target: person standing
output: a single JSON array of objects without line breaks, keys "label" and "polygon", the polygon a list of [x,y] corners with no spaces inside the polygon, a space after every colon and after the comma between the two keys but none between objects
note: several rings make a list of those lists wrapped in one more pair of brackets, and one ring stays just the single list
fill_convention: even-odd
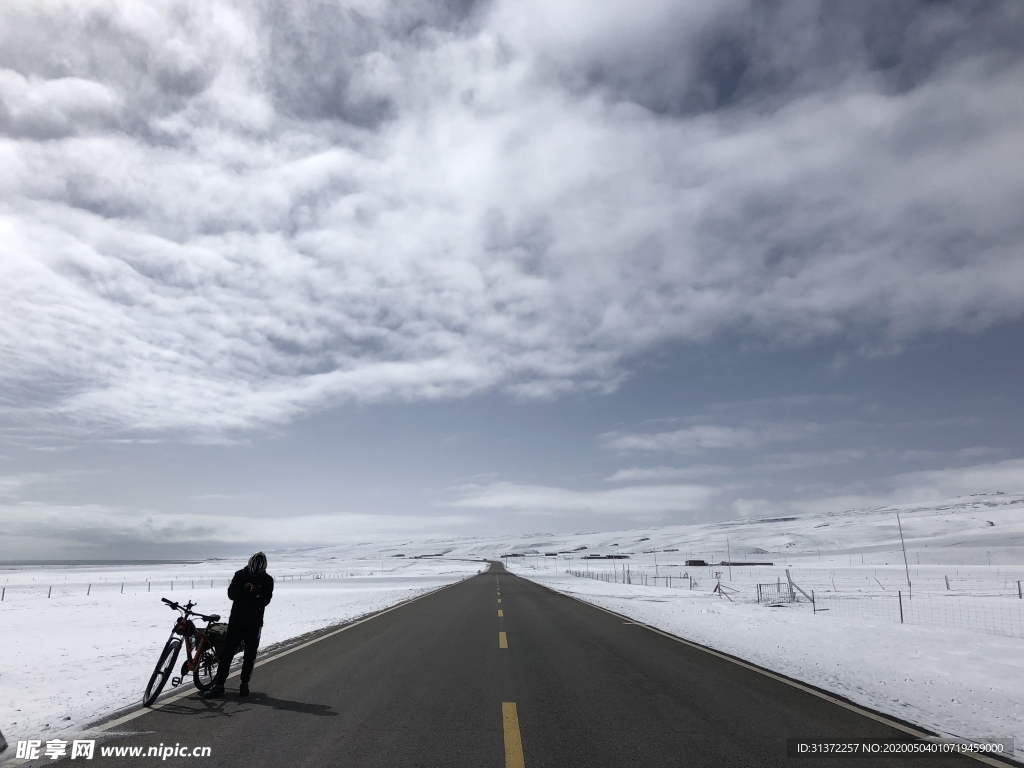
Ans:
[{"label": "person standing", "polygon": [[204,698],[218,698],[224,696],[224,684],[227,678],[232,660],[240,644],[244,642],[243,658],[239,696],[248,696],[250,681],[260,640],[265,608],[271,602],[275,580],[266,572],[267,559],[263,551],[253,554],[246,566],[235,573],[228,588],[228,597],[233,601],[227,630],[223,656],[219,661],[217,674],[214,684]]}]

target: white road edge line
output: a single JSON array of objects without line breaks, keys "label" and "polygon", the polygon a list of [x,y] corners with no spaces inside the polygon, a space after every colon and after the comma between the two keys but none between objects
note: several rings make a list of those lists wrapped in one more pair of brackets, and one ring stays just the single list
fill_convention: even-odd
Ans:
[{"label": "white road edge line", "polygon": [[[899,730],[923,740],[935,739],[933,735],[889,718],[884,715],[832,696],[826,693],[770,671],[764,668],[675,635],[648,624],[636,621],[627,616],[582,599],[574,595],[557,591],[547,586],[527,579],[533,583],[558,595],[563,595],[583,604],[597,609],[636,625],[680,643],[702,651],[773,679],[856,713]],[[971,757],[983,763],[1001,768],[1021,764],[1014,760],[1000,761],[981,754],[965,753],[961,756]]]},{"label": "white road edge line", "polygon": [[[379,617],[385,614],[430,596],[461,583],[480,574],[474,575],[443,586],[413,598],[406,600],[372,615],[345,625],[340,628],[288,649],[268,658],[257,661],[254,667],[259,667],[277,660],[283,657]],[[116,727],[189,696],[198,695],[198,691],[191,688],[178,694],[160,700],[148,708],[143,708],[88,730],[93,731],[104,732]],[[240,676],[240,669],[228,674],[228,679]]]}]

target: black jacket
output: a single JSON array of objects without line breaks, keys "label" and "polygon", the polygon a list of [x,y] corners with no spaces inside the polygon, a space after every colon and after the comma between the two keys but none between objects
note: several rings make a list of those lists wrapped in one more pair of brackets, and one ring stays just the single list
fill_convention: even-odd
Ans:
[{"label": "black jacket", "polygon": [[[233,602],[228,625],[242,628],[263,627],[264,609],[271,602],[275,580],[266,572],[254,575],[245,567],[235,573],[227,591],[228,596]],[[246,586],[251,583],[256,589],[251,590]]]}]

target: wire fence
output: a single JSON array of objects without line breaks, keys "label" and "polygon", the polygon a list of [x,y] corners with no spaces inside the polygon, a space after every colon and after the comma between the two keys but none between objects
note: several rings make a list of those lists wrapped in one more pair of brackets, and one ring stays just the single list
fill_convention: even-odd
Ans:
[{"label": "wire fence", "polygon": [[882,620],[916,625],[953,628],[1024,639],[1024,601],[1002,598],[952,596],[948,597],[920,596],[910,599],[906,595],[849,597],[819,594],[814,596],[813,611],[818,614],[873,620]]},{"label": "wire fence", "polygon": [[587,578],[610,583],[633,584],[645,586],[660,586],[668,588],[697,589],[699,584],[697,579],[686,576],[671,575],[663,576],[657,576],[646,573],[641,570],[635,571],[624,566],[621,571],[593,570],[595,571],[566,569],[565,573],[582,578]]},{"label": "wire fence", "polygon": [[142,592],[153,592],[157,593],[191,591],[220,588],[226,588],[231,580],[226,578],[212,579],[171,579],[142,581],[137,580],[84,582],[56,582],[52,584],[17,584],[0,586],[0,602],[27,598],[34,599],[42,599],[75,596],[89,596],[114,592],[124,594],[132,594]]},{"label": "wire fence", "polygon": [[843,594],[832,591],[801,589],[794,582],[778,577],[774,583],[737,583],[740,589],[726,588],[719,572],[712,572],[713,579],[708,583],[717,589],[701,589],[700,581],[689,574],[656,577],[639,568],[622,566],[617,569],[567,570],[573,576],[614,583],[698,590],[737,602],[755,602],[762,605],[796,604],[824,617],[834,616],[956,629],[1024,639],[1024,601],[1015,583],[1003,591],[983,590],[971,595],[937,592],[911,597],[898,590],[880,594],[861,591]]},{"label": "wire fence", "polygon": [[[27,584],[21,583],[0,585],[0,602],[22,599],[50,599],[62,597],[76,597],[115,593],[125,594],[152,593],[166,594],[214,589],[225,589],[230,583],[230,577],[211,578],[124,580],[119,581],[109,580],[42,583]],[[311,571],[299,574],[284,574],[276,577],[278,582],[330,580],[348,578],[355,578],[381,572],[377,571],[365,571],[327,572]]]},{"label": "wire fence", "polygon": [[784,583],[780,580],[776,583],[756,584],[758,604],[767,604],[769,605],[796,602],[796,595],[790,583],[788,582]]}]

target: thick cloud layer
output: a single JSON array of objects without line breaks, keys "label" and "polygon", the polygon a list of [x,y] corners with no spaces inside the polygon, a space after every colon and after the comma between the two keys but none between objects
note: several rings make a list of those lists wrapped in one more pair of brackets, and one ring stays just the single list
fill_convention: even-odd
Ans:
[{"label": "thick cloud layer", "polygon": [[[1019,316],[1024,306],[1024,161],[1021,154],[1024,17],[1018,4],[612,3],[323,3],[43,2],[0,7],[0,330],[9,407],[119,427],[209,434],[270,424],[334,402],[453,397],[494,388],[525,398],[617,386],[633,360],[661,343],[703,341],[725,334],[789,345],[830,337],[856,349],[890,347],[932,331],[977,328]],[[679,447],[709,437],[679,432]]]}]

